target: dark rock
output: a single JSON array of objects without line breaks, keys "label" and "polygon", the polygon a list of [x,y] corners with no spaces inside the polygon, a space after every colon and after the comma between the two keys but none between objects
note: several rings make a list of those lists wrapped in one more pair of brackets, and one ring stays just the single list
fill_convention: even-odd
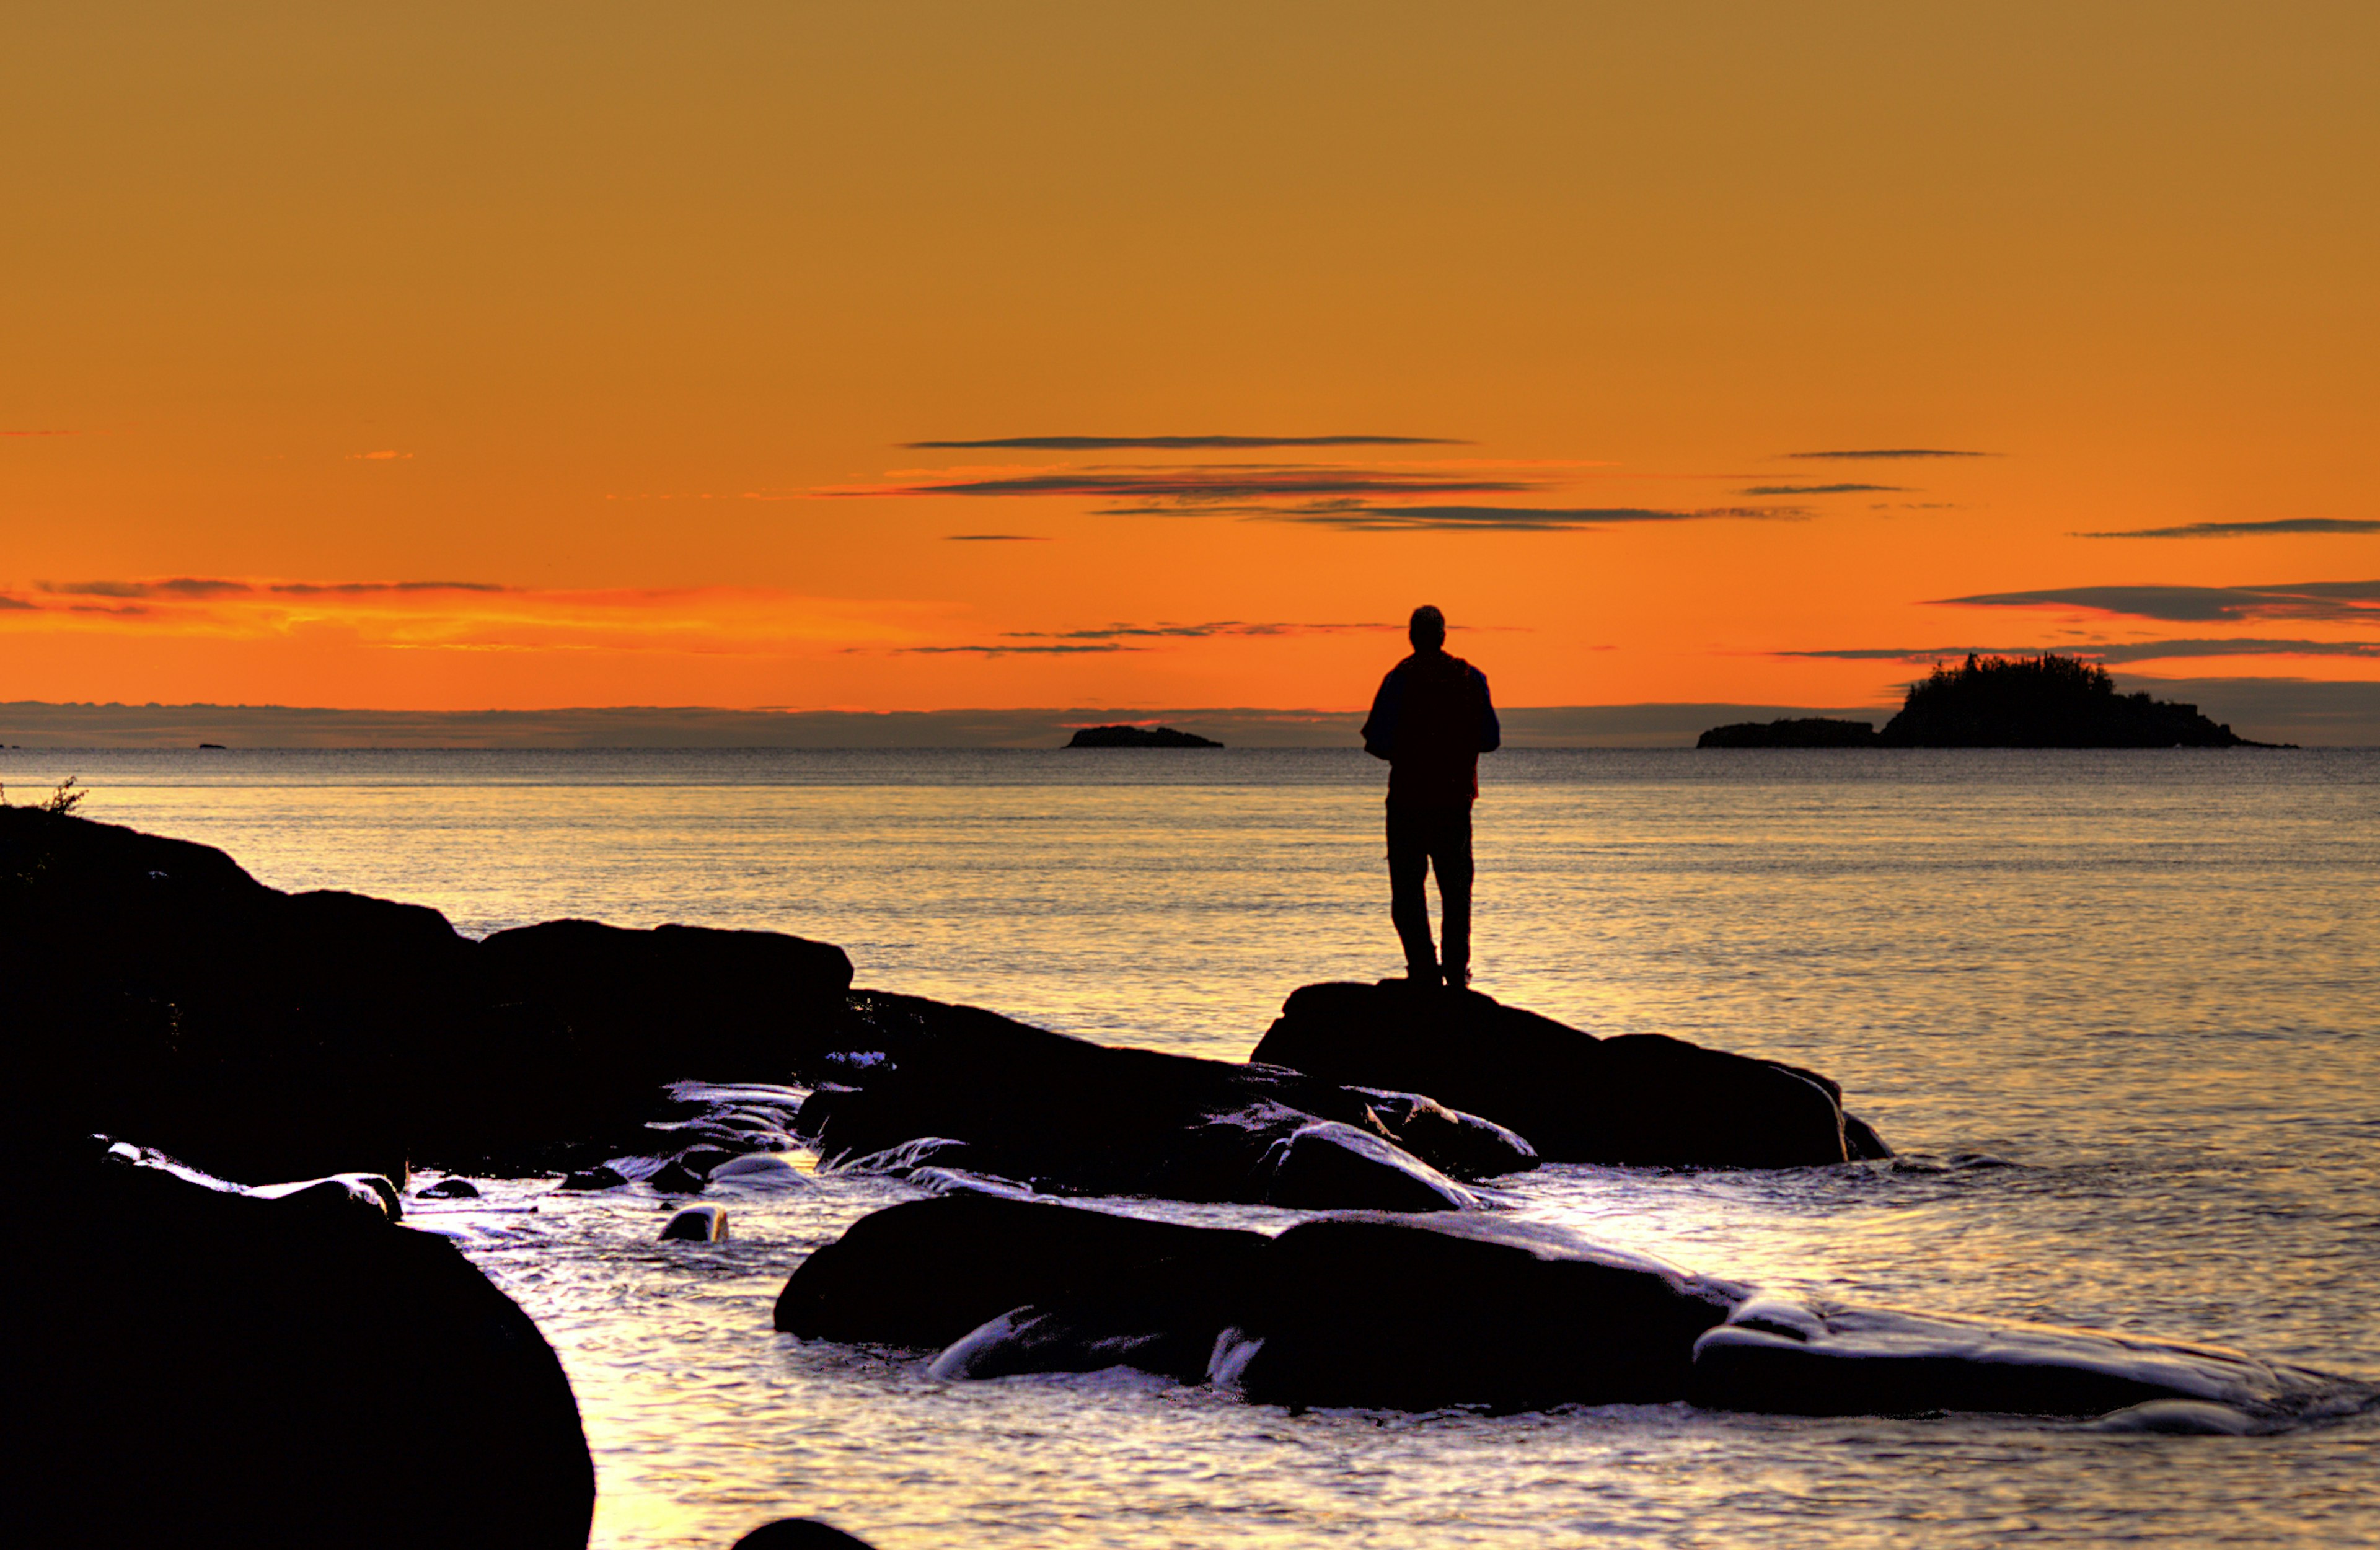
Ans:
[{"label": "dark rock", "polygon": [[1164,726],[1147,728],[1124,724],[1081,728],[1074,733],[1067,746],[1071,748],[1220,748],[1221,743]]},{"label": "dark rock", "polygon": [[[974,1009],[862,991],[845,1035],[870,1061],[842,1060],[849,1080],[820,1085],[802,1109],[795,1127],[832,1165],[905,1171],[929,1160],[918,1148],[933,1141],[931,1165],[1015,1181],[1050,1193],[1150,1195],[1186,1200],[1320,1204],[1463,1209],[1477,1202],[1440,1174],[1509,1173],[1536,1164],[1526,1144],[1504,1130],[1412,1094],[1359,1091],[1289,1071],[1093,1044]],[[1371,1141],[1309,1128],[1320,1120],[1370,1133]],[[1317,1194],[1328,1185],[1342,1192],[1334,1201]]]},{"label": "dark rock", "polygon": [[2086,1416],[2176,1399],[2269,1412],[2338,1387],[2320,1374],[2218,1349],[2067,1328],[1998,1323],[1764,1297],[1745,1303],[1696,1345],[1689,1399],[1706,1408],[1815,1415],[1910,1414],[1946,1411]]},{"label": "dark rock", "polygon": [[664,1226],[659,1236],[661,1241],[685,1241],[705,1242],[722,1241],[728,1236],[728,1217],[723,1207],[707,1204],[686,1207],[674,1213]]},{"label": "dark rock", "polygon": [[437,1181],[418,1192],[419,1197],[428,1199],[467,1199],[479,1198],[481,1193],[471,1181],[458,1177],[449,1177]]},{"label": "dark rock", "polygon": [[1431,1211],[1477,1208],[1478,1197],[1396,1145],[1373,1133],[1337,1121],[1306,1120],[1269,1146],[1259,1165],[1262,1204],[1308,1209],[1370,1208],[1397,1211]]},{"label": "dark rock", "polygon": [[559,1187],[564,1190],[577,1192],[600,1192],[624,1187],[629,1181],[616,1169],[608,1164],[574,1172],[566,1176]]},{"label": "dark rock", "polygon": [[[19,1252],[0,1284],[0,1321],[14,1333],[0,1359],[0,1404],[20,1420],[0,1459],[0,1491],[13,1544],[316,1546],[328,1543],[385,1550],[458,1542],[577,1550],[588,1541],[594,1492],[592,1464],[563,1369],[530,1321],[442,1238],[396,1227],[376,1211],[321,1208],[307,1190],[275,1199],[197,1186],[158,1169],[103,1155],[87,1143],[59,1151],[10,1145],[8,1176],[42,1178],[44,1207],[79,1225],[71,1250]],[[434,1486],[398,1460],[424,1437],[440,1447]]]},{"label": "dark rock", "polygon": [[284,1201],[298,1208],[328,1212],[360,1212],[390,1222],[403,1219],[402,1195],[389,1179],[375,1174],[349,1173],[321,1179],[251,1187],[248,1193],[258,1197]]},{"label": "dark rock", "polygon": [[712,1145],[696,1145],[686,1149],[665,1160],[643,1181],[657,1191],[665,1193],[698,1193],[708,1186],[713,1169],[731,1159],[735,1154],[723,1147]]},{"label": "dark rock", "polygon": [[1216,1374],[1258,1402],[1426,1411],[1463,1404],[1512,1411],[1566,1403],[1662,1403],[1684,1399],[1695,1339],[1724,1318],[1744,1289],[1694,1278],[1653,1260],[1599,1247],[1554,1228],[1499,1217],[1365,1215],[1330,1216],[1282,1232],[1258,1262],[1251,1294],[1216,1358]]},{"label": "dark rock", "polygon": [[1243,1264],[1269,1242],[1258,1233],[1146,1220],[1086,1209],[968,1193],[910,1202],[868,1215],[795,1268],[775,1306],[774,1327],[804,1338],[936,1350],[949,1346],[993,1319],[1028,1306],[1053,1307],[1077,1302],[1109,1307],[1145,1298],[1152,1326],[1196,1325],[1175,1344],[1195,1351],[1201,1370],[1220,1325],[1230,1282]]},{"label": "dark rock", "polygon": [[2370,1403],[2369,1387],[2212,1348],[2095,1333],[1753,1297],[1747,1288],[1591,1243],[1560,1229],[1495,1215],[1336,1213],[1293,1225],[1278,1236],[1130,1218],[1055,1205],[969,1193],[898,1205],[871,1215],[795,1269],[777,1304],[776,1327],[810,1338],[939,1350],[929,1371],[949,1380],[1130,1366],[1193,1384],[1205,1378],[1263,1403],[1424,1411],[1471,1405],[1503,1411],[1571,1404],[1690,1402],[1711,1408],[1807,1414],[1912,1413],[1960,1410],[2106,1417],[2107,1429],[2218,1432],[2269,1428],[2293,1415],[2340,1414]]},{"label": "dark rock", "polygon": [[777,1520],[755,1529],[737,1541],[732,1550],[872,1550],[867,1543],[812,1517]]},{"label": "dark rock", "polygon": [[1477,993],[1416,991],[1391,982],[1378,987],[1331,983],[1298,989],[1250,1057],[1333,1082],[1409,1089],[1512,1128],[1548,1160],[1634,1166],[1779,1168],[1841,1163],[1851,1156],[1890,1155],[1864,1123],[1852,1148],[1833,1083],[1799,1068],[1706,1048],[1660,1035],[1631,1035],[1601,1039]]},{"label": "dark rock", "polygon": [[694,1076],[781,1082],[832,1044],[850,972],[841,950],[775,934],[666,926],[638,932],[567,921],[470,942],[432,910],[334,891],[286,894],[259,885],[220,851],[34,808],[0,805],[0,980],[10,995],[0,1126],[52,1126],[59,1134],[138,1133],[215,1175],[251,1181],[366,1169],[403,1182],[413,1161],[486,1173],[525,1174],[599,1159],[650,1118],[660,1084]]},{"label": "dark rock", "polygon": [[1696,745],[1701,748],[1819,748],[1870,747],[1877,745],[1877,733],[1872,722],[1824,718],[1784,719],[1765,723],[1733,723],[1707,730],[1702,733]]}]

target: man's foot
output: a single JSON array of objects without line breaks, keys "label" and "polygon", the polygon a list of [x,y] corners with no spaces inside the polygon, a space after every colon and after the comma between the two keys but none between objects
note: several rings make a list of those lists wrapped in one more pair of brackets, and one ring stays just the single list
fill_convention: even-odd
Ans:
[{"label": "man's foot", "polygon": [[1470,977],[1467,966],[1457,966],[1447,967],[1443,972],[1443,982],[1447,989],[1458,992],[1467,990]]}]

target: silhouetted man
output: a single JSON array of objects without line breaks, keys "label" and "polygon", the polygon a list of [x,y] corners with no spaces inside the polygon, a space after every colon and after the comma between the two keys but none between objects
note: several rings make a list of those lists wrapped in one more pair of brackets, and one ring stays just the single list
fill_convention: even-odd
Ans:
[{"label": "silhouetted man", "polygon": [[[1385,675],[1362,733],[1366,752],[1391,763],[1387,800],[1387,832],[1392,917],[1405,951],[1410,984],[1463,988],[1469,978],[1470,896],[1472,884],[1471,805],[1477,796],[1476,756],[1500,746],[1500,730],[1483,672],[1443,649],[1447,624],[1439,608],[1426,605],[1414,611],[1408,631],[1414,652]],[[1434,952],[1426,902],[1425,878],[1435,868],[1441,902],[1443,953]]]}]

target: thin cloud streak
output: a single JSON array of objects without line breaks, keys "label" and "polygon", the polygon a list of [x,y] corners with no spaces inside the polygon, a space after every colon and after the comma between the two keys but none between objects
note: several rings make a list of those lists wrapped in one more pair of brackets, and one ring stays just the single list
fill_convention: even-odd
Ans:
[{"label": "thin cloud streak", "polygon": [[1725,507],[1682,510],[1645,508],[1561,508],[1477,505],[1379,506],[1363,504],[1285,510],[1259,509],[1250,514],[1268,520],[1334,527],[1362,531],[1573,531],[1614,526],[1723,520],[1801,521],[1812,515],[1806,509],[1791,507]]},{"label": "thin cloud streak", "polygon": [[1085,643],[923,645],[890,648],[892,655],[977,655],[983,656],[1107,654],[1148,649],[1140,647],[1108,641]]},{"label": "thin cloud streak", "polygon": [[2161,527],[2074,532],[2069,536],[2094,539],[2192,539],[2248,537],[2278,534],[2364,534],[2380,532],[2380,520],[2308,517],[2232,522],[2209,521]]},{"label": "thin cloud streak", "polygon": [[1188,504],[1273,499],[1357,496],[1506,493],[1536,488],[1536,481],[1358,469],[1229,466],[1207,468],[1038,473],[1004,477],[816,490],[822,498],[945,497],[1051,497],[1180,502]]},{"label": "thin cloud streak", "polygon": [[43,593],[56,596],[196,600],[241,597],[307,596],[365,597],[456,592],[492,594],[516,590],[501,585],[454,581],[253,584],[224,579],[184,577],[155,581],[90,581],[75,583],[37,582],[35,587]]},{"label": "thin cloud streak", "polygon": [[2274,619],[2367,623],[2380,622],[2380,581],[2317,582],[2261,587],[2210,587],[2189,586],[2107,586],[1987,594],[1928,600],[1939,606],[2012,608],[2047,608],[2116,614],[2179,623],[2213,623]]},{"label": "thin cloud streak", "polygon": [[965,533],[944,535],[944,541],[973,542],[1042,542],[1054,541],[1046,536],[995,533]]},{"label": "thin cloud streak", "polygon": [[1836,494],[1864,492],[1906,492],[1910,487],[1903,487],[1864,483],[1837,483],[1821,485],[1775,485],[1756,486],[1745,489],[1741,493],[1753,496],[1783,496]]},{"label": "thin cloud streak", "polygon": [[968,440],[936,440],[899,443],[905,450],[1028,450],[1051,451],[1163,450],[1247,450],[1283,447],[1332,447],[1473,444],[1460,439],[1380,434],[1333,434],[1314,436],[1195,435],[1115,436],[1053,435]]},{"label": "thin cloud streak", "polygon": [[1891,460],[1986,457],[2000,455],[1993,453],[1967,450],[1925,448],[1886,448],[1882,449],[1853,449],[1798,452],[1781,454],[1787,458],[1804,460]]},{"label": "thin cloud streak", "polygon": [[1402,631],[1405,624],[1386,623],[1220,622],[1187,624],[1162,624],[1151,625],[1119,624],[1098,628],[1065,631],[1004,631],[1003,639],[1085,640],[1131,638],[1275,637],[1306,635]]}]

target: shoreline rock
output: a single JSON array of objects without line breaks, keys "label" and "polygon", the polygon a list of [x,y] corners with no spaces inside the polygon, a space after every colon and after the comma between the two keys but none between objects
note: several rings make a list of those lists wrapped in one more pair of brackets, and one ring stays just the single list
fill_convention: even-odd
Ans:
[{"label": "shoreline rock", "polygon": [[[0,1398],[21,1421],[0,1459],[0,1495],[23,1544],[235,1544],[298,1550],[328,1543],[391,1550],[455,1541],[576,1550],[588,1540],[595,1491],[592,1462],[564,1369],[533,1324],[445,1239],[395,1225],[376,1188],[334,1180],[276,1192],[209,1187],[142,1149],[86,1139],[32,1144],[10,1137],[12,1174],[41,1179],[44,1213],[72,1227],[71,1241],[26,1242],[0,1286],[0,1317],[14,1333],[0,1365]],[[406,1459],[434,1438],[434,1489]]]},{"label": "shoreline rock", "polygon": [[1752,1288],[1602,1246],[1550,1225],[1497,1216],[1336,1212],[1296,1223],[1276,1235],[1150,1220],[1054,1204],[965,1193],[873,1212],[793,1269],[775,1306],[774,1327],[799,1337],[932,1351],[928,1371],[951,1381],[1123,1366],[1235,1391],[1254,1403],[1421,1411],[1468,1406],[1502,1413],[1578,1404],[1685,1402],[1707,1409],[1814,1415],[1909,1414],[1957,1410],[2074,1418],[2106,1415],[2114,1429],[2256,1430],[2371,1399],[2365,1386],[2219,1348],[2082,1330],[1756,1295]]},{"label": "shoreline rock", "polygon": [[1342,983],[1308,986],[1293,993],[1250,1058],[1331,1081],[1410,1089],[1512,1128],[1547,1161],[1679,1168],[1783,1168],[1822,1166],[1892,1155],[1869,1126],[1842,1113],[1839,1085],[1804,1068],[1710,1049],[1658,1034],[1598,1037],[1475,992],[1416,991],[1399,980],[1370,986]]}]

